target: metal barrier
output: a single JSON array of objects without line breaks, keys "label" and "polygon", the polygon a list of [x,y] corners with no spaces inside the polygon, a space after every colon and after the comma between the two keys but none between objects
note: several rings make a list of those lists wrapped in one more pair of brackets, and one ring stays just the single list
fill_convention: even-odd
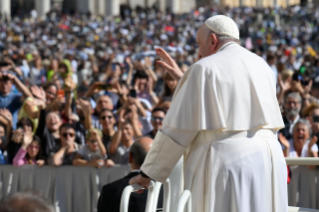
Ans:
[{"label": "metal barrier", "polygon": [[285,158],[287,165],[319,165],[319,158],[308,157],[296,158],[291,158],[287,157]]}]

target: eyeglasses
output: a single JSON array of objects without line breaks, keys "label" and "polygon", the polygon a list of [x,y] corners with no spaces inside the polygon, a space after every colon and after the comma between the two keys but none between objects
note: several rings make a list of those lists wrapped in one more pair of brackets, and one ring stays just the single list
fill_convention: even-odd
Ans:
[{"label": "eyeglasses", "polygon": [[104,120],[109,119],[110,120],[114,117],[112,116],[102,116],[101,119]]},{"label": "eyeglasses", "polygon": [[297,105],[301,103],[298,101],[289,101],[285,103],[288,105],[292,105],[291,104]]},{"label": "eyeglasses", "polygon": [[39,149],[39,146],[35,145],[29,145],[28,148],[31,149]]},{"label": "eyeglasses", "polygon": [[65,138],[67,138],[69,135],[72,139],[74,137],[74,133],[64,133],[61,135]]},{"label": "eyeglasses", "polygon": [[163,121],[164,118],[160,117],[151,117],[151,121],[156,122],[154,121],[160,120],[158,121]]}]

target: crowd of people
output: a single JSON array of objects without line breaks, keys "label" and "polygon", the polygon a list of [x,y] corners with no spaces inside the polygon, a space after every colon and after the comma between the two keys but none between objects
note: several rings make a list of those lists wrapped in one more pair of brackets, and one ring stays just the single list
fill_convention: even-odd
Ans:
[{"label": "crowd of people", "polygon": [[286,157],[318,157],[319,117],[319,66],[318,45],[319,7],[297,7],[275,9],[203,7],[178,16],[169,12],[164,14],[153,8],[132,10],[128,8],[123,8],[120,17],[109,18],[75,14],[71,15],[55,11],[49,12],[46,19],[41,21],[30,17],[15,16],[10,20],[1,19],[0,28],[0,164],[11,164],[18,166],[31,164],[41,166],[46,164],[58,166],[63,165],[110,167],[116,164],[128,164],[130,148],[136,139],[145,136],[154,138],[162,126],[164,117],[169,108],[178,81],[166,71],[161,62],[167,54],[176,61],[176,65],[184,72],[197,60],[196,32],[205,19],[216,14],[227,14],[234,19],[240,30],[241,44],[267,61],[277,80],[277,93],[278,103],[282,110],[285,127],[278,135]]}]

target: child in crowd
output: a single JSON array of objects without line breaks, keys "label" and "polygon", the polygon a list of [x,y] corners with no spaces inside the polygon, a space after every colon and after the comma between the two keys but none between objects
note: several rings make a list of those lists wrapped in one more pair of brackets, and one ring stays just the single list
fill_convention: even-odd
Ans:
[{"label": "child in crowd", "polygon": [[32,131],[24,133],[23,137],[23,141],[22,145],[19,150],[15,156],[13,160],[13,165],[17,167],[28,164],[31,164],[36,165],[40,167],[45,164],[45,160],[40,159],[41,153],[40,139],[36,136],[32,136]]},{"label": "child in crowd", "polygon": [[87,133],[86,140],[86,145],[81,148],[73,161],[73,165],[78,166],[92,166],[98,168],[102,167],[104,165],[108,167],[110,167],[114,165],[114,164],[111,160],[107,160],[107,154],[106,149],[102,141],[102,133],[100,130],[96,129],[92,129]]}]

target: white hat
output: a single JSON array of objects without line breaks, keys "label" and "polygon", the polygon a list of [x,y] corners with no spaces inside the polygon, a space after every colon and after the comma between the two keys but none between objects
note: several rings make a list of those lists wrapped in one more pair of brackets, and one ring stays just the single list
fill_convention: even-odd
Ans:
[{"label": "white hat", "polygon": [[205,21],[205,25],[210,29],[217,34],[221,35],[225,35],[239,40],[239,31],[237,26],[235,22],[230,18],[226,16],[222,15],[217,15],[210,18]]}]

